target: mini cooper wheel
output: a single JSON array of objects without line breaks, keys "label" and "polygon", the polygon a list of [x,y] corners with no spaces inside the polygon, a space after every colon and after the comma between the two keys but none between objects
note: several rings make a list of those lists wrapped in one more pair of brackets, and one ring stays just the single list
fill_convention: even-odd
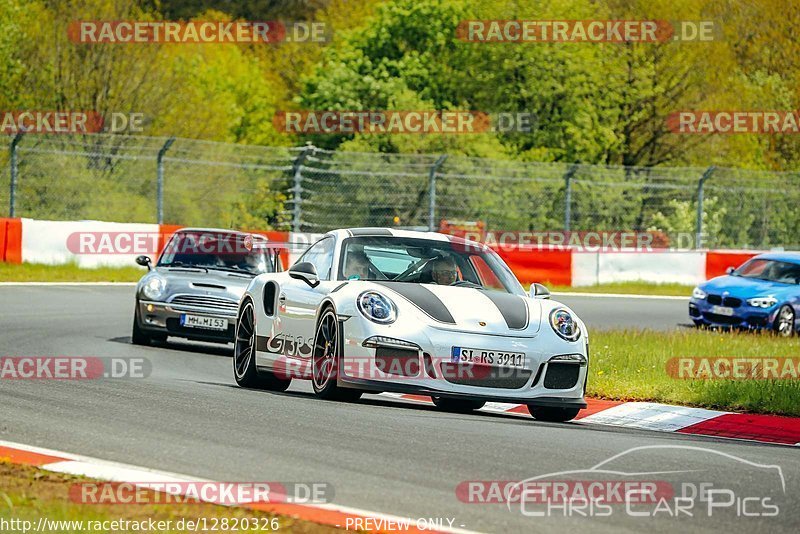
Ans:
[{"label": "mini cooper wheel", "polygon": [[581,409],[575,408],[559,408],[528,405],[527,404],[528,410],[532,417],[539,421],[552,422],[566,422],[575,418]]},{"label": "mini cooper wheel", "polygon": [[484,401],[465,400],[436,397],[431,397],[434,404],[439,410],[457,413],[470,413],[481,408],[485,405]]},{"label": "mini cooper wheel", "polygon": [[236,327],[233,363],[234,377],[238,385],[245,388],[260,389],[275,391],[284,391],[291,385],[291,379],[281,379],[270,372],[257,370],[255,362],[255,332],[254,307],[252,301],[247,300],[242,308]]},{"label": "mini cooper wheel", "polygon": [[794,335],[795,325],[795,315],[792,307],[788,305],[783,305],[777,313],[773,328],[777,335],[783,337],[790,337]]},{"label": "mini cooper wheel", "polygon": [[161,343],[165,343],[167,339],[167,334],[150,334],[143,330],[139,325],[139,304],[137,300],[133,321],[131,339],[132,344],[144,346],[150,346],[154,342]]},{"label": "mini cooper wheel", "polygon": [[342,388],[337,385],[337,379],[341,350],[338,320],[334,311],[329,307],[323,311],[318,322],[313,345],[311,366],[312,376],[312,385],[315,393],[318,397],[328,400],[341,400],[346,401],[360,399],[362,392],[354,389]]}]

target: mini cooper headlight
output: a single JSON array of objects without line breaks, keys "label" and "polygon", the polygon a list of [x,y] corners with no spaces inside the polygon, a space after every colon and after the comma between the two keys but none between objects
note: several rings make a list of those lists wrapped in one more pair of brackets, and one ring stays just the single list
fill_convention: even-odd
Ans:
[{"label": "mini cooper headlight", "polygon": [[694,287],[692,294],[692,297],[696,299],[701,300],[705,299],[707,295],[706,292],[705,292],[698,287]]},{"label": "mini cooper headlight", "polygon": [[777,299],[773,297],[757,297],[755,298],[747,299],[747,302],[750,306],[762,308],[769,308],[777,304]]},{"label": "mini cooper headlight", "polygon": [[391,300],[379,293],[372,291],[368,291],[361,294],[358,298],[358,307],[362,314],[372,321],[381,324],[389,324],[394,322],[397,317],[397,310],[395,305]]},{"label": "mini cooper headlight", "polygon": [[574,341],[578,340],[581,334],[580,329],[577,322],[570,312],[563,308],[557,308],[550,313],[550,323],[552,328],[559,336],[568,341]]},{"label": "mini cooper headlight", "polygon": [[142,288],[142,292],[145,297],[150,300],[157,300],[162,297],[166,288],[166,281],[162,278],[158,276],[150,277]]}]

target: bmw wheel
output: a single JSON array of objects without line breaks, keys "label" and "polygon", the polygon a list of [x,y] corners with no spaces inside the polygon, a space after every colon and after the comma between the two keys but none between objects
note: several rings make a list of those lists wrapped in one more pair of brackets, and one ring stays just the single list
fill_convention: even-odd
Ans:
[{"label": "bmw wheel", "polygon": [[529,413],[537,420],[548,422],[566,422],[575,418],[581,409],[575,408],[561,408],[527,405]]},{"label": "bmw wheel", "polygon": [[341,354],[341,347],[338,321],[335,312],[329,307],[322,312],[318,323],[313,345],[311,366],[312,374],[312,385],[315,393],[318,397],[328,400],[356,400],[361,397],[362,392],[354,389],[341,388],[337,384],[338,371]]},{"label": "bmw wheel", "polygon": [[777,313],[773,328],[776,334],[782,337],[790,337],[794,334],[795,328],[795,315],[792,307],[788,305],[783,305]]},{"label": "bmw wheel", "polygon": [[260,389],[275,391],[284,391],[291,385],[291,378],[285,379],[279,378],[270,372],[257,370],[255,362],[255,313],[252,301],[247,300],[241,309],[236,327],[233,364],[234,376],[238,385],[245,388]]}]

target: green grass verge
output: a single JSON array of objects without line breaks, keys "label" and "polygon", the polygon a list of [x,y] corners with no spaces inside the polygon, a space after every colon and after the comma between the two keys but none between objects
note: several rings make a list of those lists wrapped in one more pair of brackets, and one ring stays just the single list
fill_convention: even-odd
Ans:
[{"label": "green grass verge", "polygon": [[577,287],[552,285],[546,285],[551,292],[573,292],[596,293],[631,294],[662,296],[683,296],[689,298],[694,287],[680,284],[660,284],[638,281],[636,282],[624,282],[603,284],[583,287]]},{"label": "green grass verge", "polygon": [[[172,526],[157,532],[170,533],[184,533],[193,529],[177,523],[181,520],[195,520],[203,517],[209,530],[217,526],[217,532],[269,532],[272,526],[278,526],[279,532],[289,532],[325,534],[340,530],[298,519],[242,508],[197,503],[169,504],[82,504],[73,502],[70,498],[70,488],[76,483],[92,481],[86,478],[54,473],[27,466],[5,463],[0,458],[0,519],[5,520],[11,527],[10,532],[23,532],[21,521],[30,521],[29,532],[34,531],[41,517],[49,521],[42,531],[63,534],[94,532],[154,532],[147,524],[148,520],[169,522],[161,526]],[[145,522],[140,531],[134,528],[124,529],[93,528],[96,522],[113,521],[117,520]],[[243,521],[247,521],[248,529],[243,528]],[[81,521],[81,526],[68,522]],[[275,518],[276,524],[269,524]]]},{"label": "green grass verge", "polygon": [[0,263],[0,282],[137,282],[147,270],[144,268],[133,265],[129,267],[115,267],[81,268],[74,264],[51,265],[27,263],[19,264]]},{"label": "green grass verge", "polygon": [[800,338],[782,339],[767,333],[725,332],[686,329],[668,332],[625,330],[597,331],[590,334],[590,363],[587,395],[596,397],[625,400],[651,401],[727,410],[800,416],[800,380],[748,379],[732,380],[728,379],[696,380],[673,378],[667,373],[667,362],[674,357],[747,357],[796,358],[800,353]]}]

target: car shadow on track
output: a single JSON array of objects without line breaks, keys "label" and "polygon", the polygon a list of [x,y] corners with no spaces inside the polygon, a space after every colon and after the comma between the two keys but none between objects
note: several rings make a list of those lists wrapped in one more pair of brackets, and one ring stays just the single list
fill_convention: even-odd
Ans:
[{"label": "car shadow on track", "polygon": [[201,354],[207,354],[213,356],[219,356],[229,358],[233,356],[233,348],[232,344],[217,344],[186,341],[182,340],[176,341],[169,340],[164,343],[155,343],[149,347],[145,347],[132,344],[130,336],[109,338],[108,341],[127,345],[138,348],[150,348]]}]

